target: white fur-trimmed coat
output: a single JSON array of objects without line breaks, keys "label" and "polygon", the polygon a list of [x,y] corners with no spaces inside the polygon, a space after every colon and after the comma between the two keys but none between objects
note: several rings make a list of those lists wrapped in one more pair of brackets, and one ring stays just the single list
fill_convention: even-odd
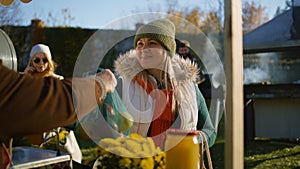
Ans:
[{"label": "white fur-trimmed coat", "polygon": [[[146,138],[153,116],[153,111],[155,100],[134,80],[133,80],[136,75],[143,70],[138,61],[136,55],[136,51],[133,49],[122,55],[115,61],[115,70],[117,75],[119,75],[122,80],[122,98],[127,108],[129,113],[133,116],[134,120],[134,124],[131,130],[131,132],[140,134]],[[198,97],[197,96],[200,91],[195,89],[197,87],[195,84],[196,79],[198,76],[198,69],[196,65],[189,60],[185,60],[176,54],[171,58],[171,64],[172,66],[169,72],[170,78],[174,78],[177,83],[179,87],[177,91],[173,92],[179,92],[182,97],[181,102],[181,109],[179,110],[179,114],[180,126],[176,126],[174,127],[189,130],[197,130],[198,116],[199,112],[198,111],[199,106],[197,102]],[[205,107],[205,117],[209,117],[207,107]]]}]

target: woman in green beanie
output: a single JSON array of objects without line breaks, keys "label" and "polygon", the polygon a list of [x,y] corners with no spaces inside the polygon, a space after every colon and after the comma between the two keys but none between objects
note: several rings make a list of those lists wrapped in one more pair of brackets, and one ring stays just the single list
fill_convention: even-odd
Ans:
[{"label": "woman in green beanie", "polygon": [[134,117],[134,123],[131,129],[131,133],[137,133],[145,137],[152,137],[157,145],[163,148],[165,133],[169,128],[176,128],[186,130],[200,130],[204,132],[210,146],[215,142],[216,134],[216,129],[212,124],[205,101],[195,82],[198,76],[199,68],[189,60],[185,60],[175,53],[176,48],[175,37],[175,27],[173,23],[166,19],[160,19],[149,23],[140,27],[137,31],[134,40],[134,46],[135,48],[120,56],[115,62],[116,73],[122,78],[122,98],[129,112]]}]

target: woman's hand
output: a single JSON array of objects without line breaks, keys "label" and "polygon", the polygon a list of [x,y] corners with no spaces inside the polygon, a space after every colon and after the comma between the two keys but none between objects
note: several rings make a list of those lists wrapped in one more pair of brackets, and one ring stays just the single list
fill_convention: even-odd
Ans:
[{"label": "woman's hand", "polygon": [[35,70],[35,68],[31,66],[30,66],[26,67],[26,68],[24,72],[24,74],[30,74],[34,72]]},{"label": "woman's hand", "polygon": [[106,90],[107,93],[111,93],[114,92],[115,88],[117,85],[117,81],[113,73],[108,69],[104,69],[104,70],[96,74],[97,77],[101,79],[105,86]]}]

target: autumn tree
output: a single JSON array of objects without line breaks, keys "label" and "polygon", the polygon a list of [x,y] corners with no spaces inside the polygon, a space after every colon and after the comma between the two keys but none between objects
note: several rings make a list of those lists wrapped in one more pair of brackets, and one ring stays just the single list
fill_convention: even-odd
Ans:
[{"label": "autumn tree", "polygon": [[[168,11],[168,19],[169,19],[175,24],[177,32],[183,33],[199,33],[199,31],[206,33],[213,31],[217,30],[216,29],[220,28],[220,24],[219,24],[215,16],[213,13],[207,14],[203,12],[198,8],[194,8],[189,12],[182,12],[187,10],[179,11]],[[190,28],[189,27],[191,23],[194,26],[199,29],[198,31],[192,32]],[[215,27],[215,29],[214,28],[212,29],[208,27],[210,27]],[[215,25],[219,25],[217,27]],[[212,20],[215,19],[216,19],[216,20]]]},{"label": "autumn tree", "polygon": [[[218,0],[218,3],[215,8],[208,11],[202,11],[199,7],[195,7],[191,10],[185,8],[179,9],[181,8],[175,8],[176,4],[172,3],[172,7],[168,8],[169,19],[173,21],[176,26],[177,32],[185,32],[187,28],[185,23],[182,21],[186,20],[194,25],[206,34],[222,34],[224,27],[224,3],[222,0]],[[269,19],[265,11],[266,8],[261,5],[254,2],[250,2],[246,1],[243,5],[242,13],[243,27],[243,32],[244,34],[256,28],[269,20]],[[290,0],[286,0],[287,7],[291,5]],[[175,15],[175,19],[171,17]]]},{"label": "autumn tree", "polygon": [[203,19],[204,13],[199,11],[199,8],[196,8],[194,9],[189,13],[186,14],[186,20],[190,22],[191,23],[192,23],[197,27],[201,29],[202,28],[201,23],[201,19]]},{"label": "autumn tree", "polygon": [[45,26],[58,27],[67,27],[71,25],[71,22],[75,20],[75,17],[71,15],[71,11],[67,8],[63,8],[65,9],[61,9],[59,13],[55,14],[54,13],[50,11],[44,23]]},{"label": "autumn tree", "polygon": [[183,30],[183,24],[182,24],[184,20],[184,14],[185,16],[184,12],[180,11],[168,11],[167,16],[168,19],[174,23],[175,27],[178,32],[182,32]]},{"label": "autumn tree", "polygon": [[256,4],[252,1],[251,3],[247,2],[246,1],[243,5],[242,13],[243,27],[243,34],[244,34],[258,27],[269,20],[268,16],[264,12],[266,8]]},{"label": "autumn tree", "polygon": [[202,28],[203,32],[212,32],[217,33],[221,32],[223,28],[222,23],[221,24],[216,13],[214,12],[210,12],[205,15],[205,18],[202,24]]},{"label": "autumn tree", "polygon": [[0,5],[0,26],[9,25],[16,25],[20,23],[21,22],[21,18],[22,16],[20,8],[20,3],[18,2],[16,2],[11,5],[7,7]]}]

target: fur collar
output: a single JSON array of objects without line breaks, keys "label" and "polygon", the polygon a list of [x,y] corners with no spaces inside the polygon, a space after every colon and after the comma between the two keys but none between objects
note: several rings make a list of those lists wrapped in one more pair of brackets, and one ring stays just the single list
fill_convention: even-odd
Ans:
[{"label": "fur collar", "polygon": [[[171,61],[173,72],[171,76],[175,77],[175,78],[178,82],[181,81],[181,82],[188,81],[193,81],[195,82],[198,76],[199,70],[196,64],[187,59],[188,60],[186,60],[182,58],[177,54],[176,54],[172,57]],[[115,62],[116,73],[121,76],[126,77],[132,79],[136,74],[137,73],[143,70],[143,69],[138,62],[137,58],[136,57],[136,50],[132,49],[119,57]]]}]

